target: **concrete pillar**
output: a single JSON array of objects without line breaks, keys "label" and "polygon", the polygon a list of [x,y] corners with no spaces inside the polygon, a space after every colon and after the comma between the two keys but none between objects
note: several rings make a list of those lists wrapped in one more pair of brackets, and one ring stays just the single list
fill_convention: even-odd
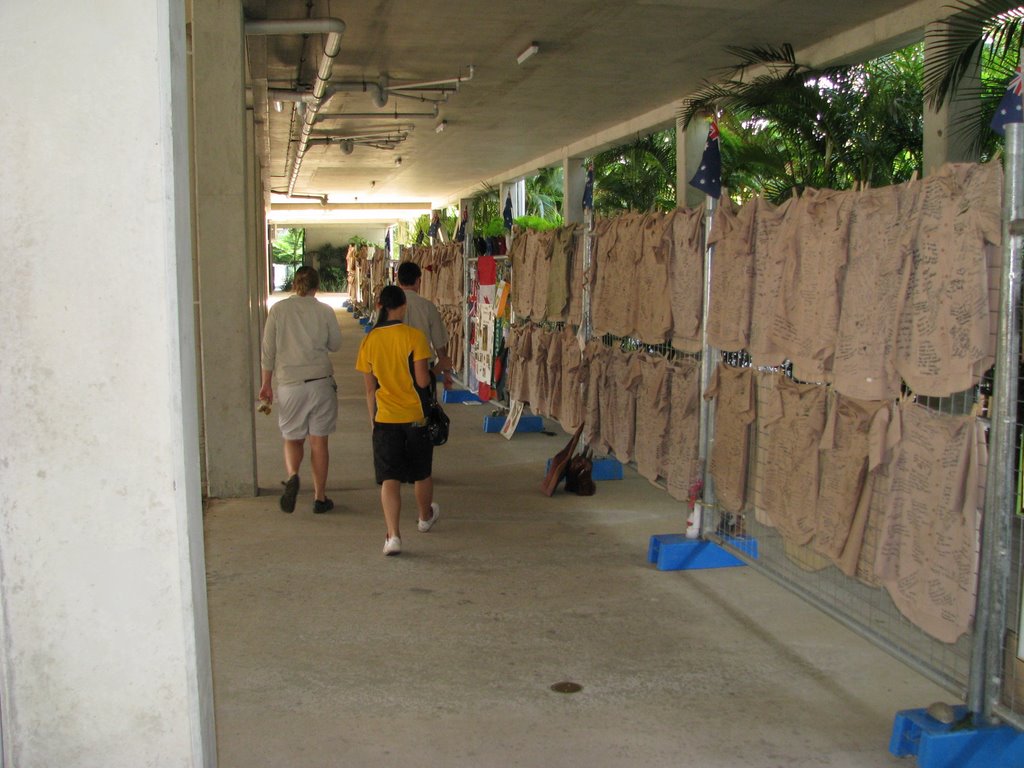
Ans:
[{"label": "concrete pillar", "polygon": [[[0,545],[0,713],[5,767],[94,766],[129,768],[155,764],[185,768],[216,765],[199,468],[189,209],[185,18],[178,0],[108,0],[98,21],[96,4],[37,0],[0,4],[0,67],[13,108],[0,113],[0,188],[5,190],[0,219],[5,238],[4,278],[0,283],[3,331],[0,341]],[[82,86],[66,90],[55,110],[52,87],[70,77]],[[97,90],[113,82],[117,93],[101,97]]]},{"label": "concrete pillar", "polygon": [[256,135],[252,109],[246,111],[246,145],[247,177],[246,194],[247,229],[252,246],[250,256],[246,261],[250,300],[247,305],[249,317],[250,360],[257,362],[252,371],[254,377],[253,389],[258,392],[259,384],[258,363],[269,294],[269,257],[267,235],[266,209],[264,205],[262,179],[255,146]]},{"label": "concrete pillar", "polygon": [[247,152],[243,62],[244,42],[241,0],[206,0],[194,3],[192,21],[193,95],[196,233],[199,294],[202,379],[207,493],[213,497],[254,496],[257,489],[255,451],[254,402],[259,362],[253,359],[251,302],[255,300],[252,277],[256,256],[251,244],[247,199]]},{"label": "concrete pillar", "polygon": [[677,118],[675,125],[677,147],[676,152],[676,191],[677,207],[696,208],[705,201],[706,195],[700,190],[690,185],[689,181],[699,169],[707,139],[709,122],[705,119],[694,118],[688,127],[684,128],[682,120]]},{"label": "concrete pillar", "polygon": [[564,223],[583,223],[583,217],[582,200],[586,182],[587,170],[584,164],[585,158],[581,157],[565,158],[562,165],[563,169],[563,196],[562,215]]},{"label": "concrete pillar", "polygon": [[[958,97],[956,93],[946,105],[937,111],[924,104],[924,133],[923,155],[924,175],[932,174],[946,162],[977,162],[980,158],[979,153],[971,148],[971,133],[975,128],[973,123],[957,125],[962,115],[976,105],[980,81],[978,72],[969,73],[960,83],[959,93],[976,94],[972,97]],[[931,45],[929,34],[937,28],[947,26],[949,22],[939,21],[929,25],[926,32],[925,57],[927,61]]]}]

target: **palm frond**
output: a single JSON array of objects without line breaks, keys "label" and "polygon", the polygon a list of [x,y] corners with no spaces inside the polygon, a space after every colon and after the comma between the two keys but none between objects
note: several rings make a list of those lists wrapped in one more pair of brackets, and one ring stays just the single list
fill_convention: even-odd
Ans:
[{"label": "palm frond", "polygon": [[987,40],[995,57],[1016,60],[1020,44],[1024,10],[1016,0],[959,0],[950,7],[956,12],[943,24],[931,27],[926,35],[927,58],[925,62],[924,88],[928,103],[934,110],[947,104],[954,93],[957,85],[980,67]]}]

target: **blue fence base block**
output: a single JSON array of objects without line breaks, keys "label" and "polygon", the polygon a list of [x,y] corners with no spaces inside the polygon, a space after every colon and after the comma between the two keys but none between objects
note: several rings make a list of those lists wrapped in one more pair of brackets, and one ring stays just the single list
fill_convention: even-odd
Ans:
[{"label": "blue fence base block", "polygon": [[[539,416],[524,416],[520,418],[514,433],[543,432],[543,419]],[[506,422],[507,416],[484,416],[483,429],[485,433],[499,433]]]},{"label": "blue fence base block", "polygon": [[370,322],[370,318],[368,317],[359,317],[358,322],[363,326],[367,326]]},{"label": "blue fence base block", "polygon": [[467,390],[444,390],[442,393],[442,403],[453,403],[476,402],[481,402],[478,396]]},{"label": "blue fence base block", "polygon": [[[601,459],[593,459],[591,476],[593,480],[623,480],[623,465],[619,461],[609,458],[603,458]],[[551,462],[549,458],[546,463],[545,473],[550,470]]]},{"label": "blue fence base block", "polygon": [[[649,543],[648,562],[656,564],[658,569],[667,571],[706,569],[745,566],[744,562],[714,542],[698,539],[689,539],[683,534],[664,534],[652,536]],[[732,546],[754,559],[758,558],[757,540],[749,537],[722,537]]]},{"label": "blue fence base block", "polygon": [[898,757],[916,755],[918,768],[1018,768],[1024,765],[1024,733],[1004,724],[957,726],[967,714],[967,708],[961,705],[954,708],[954,724],[944,724],[929,715],[925,709],[900,710],[895,716],[889,752]]}]

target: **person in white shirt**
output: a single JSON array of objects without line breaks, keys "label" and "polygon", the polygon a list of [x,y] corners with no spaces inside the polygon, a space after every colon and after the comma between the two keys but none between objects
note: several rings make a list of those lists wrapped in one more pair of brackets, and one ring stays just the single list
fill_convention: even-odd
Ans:
[{"label": "person in white shirt", "polygon": [[406,313],[404,323],[423,332],[430,343],[434,354],[434,358],[431,365],[431,373],[442,375],[445,388],[449,389],[452,384],[452,364],[447,351],[449,337],[437,307],[429,300],[419,295],[422,278],[421,268],[414,262],[407,261],[401,263],[397,270],[398,285],[404,290],[406,297]]},{"label": "person in white shirt", "polygon": [[290,514],[294,509],[299,488],[298,474],[304,455],[305,439],[309,438],[314,491],[313,513],[324,514],[335,506],[325,494],[329,463],[328,436],[335,431],[338,411],[337,388],[333,376],[333,367],[328,355],[341,348],[341,331],[334,309],[314,298],[320,283],[318,271],[308,265],[297,269],[294,278],[294,295],[272,306],[268,315],[261,350],[261,386],[258,398],[268,404],[273,404],[276,386],[279,425],[284,441],[284,460],[289,479],[283,483],[285,489],[280,501],[281,510]]}]

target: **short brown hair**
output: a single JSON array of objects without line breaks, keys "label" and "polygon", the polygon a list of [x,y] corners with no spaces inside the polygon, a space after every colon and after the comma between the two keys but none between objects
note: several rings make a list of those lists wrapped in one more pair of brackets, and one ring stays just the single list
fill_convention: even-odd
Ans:
[{"label": "short brown hair", "polygon": [[293,288],[298,295],[303,296],[318,289],[320,284],[319,272],[314,268],[310,266],[302,266],[295,272],[293,280]]}]

